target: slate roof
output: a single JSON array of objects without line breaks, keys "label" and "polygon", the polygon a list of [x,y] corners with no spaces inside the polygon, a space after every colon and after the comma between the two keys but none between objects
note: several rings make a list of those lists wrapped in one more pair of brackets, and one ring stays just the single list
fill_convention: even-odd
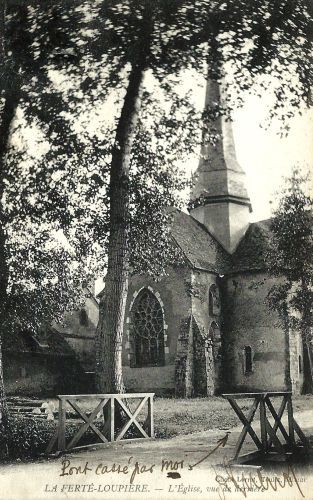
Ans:
[{"label": "slate roof", "polygon": [[266,269],[266,256],[272,236],[270,227],[272,219],[267,219],[262,221],[251,223],[244,236],[240,242],[234,253],[230,255],[209,232],[204,226],[189,215],[176,209],[174,210],[173,219],[171,232],[175,240],[183,252],[192,267],[218,273],[226,273],[262,270]]},{"label": "slate roof", "polygon": [[171,230],[172,235],[174,239],[183,252],[192,267],[216,273],[224,273],[230,267],[231,263],[230,256],[215,238],[208,231],[202,224],[189,215],[177,209],[173,209],[173,220]]},{"label": "slate roof", "polygon": [[[253,271],[266,269],[266,255],[272,235],[270,228],[272,219],[251,223],[244,236],[232,256],[227,252],[212,234],[208,231],[204,225],[200,223],[190,215],[175,208],[169,208],[168,211],[173,217],[171,225],[171,233],[175,241],[182,251],[190,266],[194,268],[220,274],[226,274],[236,272]],[[100,298],[104,291],[104,289],[96,296]]]},{"label": "slate roof", "polygon": [[232,271],[243,271],[262,270],[266,269],[266,258],[270,243],[273,236],[270,228],[272,219],[267,219],[262,221],[251,223],[249,227],[232,256]]}]

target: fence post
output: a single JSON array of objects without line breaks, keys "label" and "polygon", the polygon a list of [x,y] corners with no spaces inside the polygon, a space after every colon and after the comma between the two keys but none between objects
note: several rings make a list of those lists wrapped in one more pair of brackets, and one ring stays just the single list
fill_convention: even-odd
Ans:
[{"label": "fence post", "polygon": [[65,451],[66,446],[65,437],[66,417],[66,412],[65,408],[66,400],[60,399],[59,402],[59,422],[58,443],[58,450],[61,451]]},{"label": "fence post", "polygon": [[263,453],[267,453],[268,450],[267,441],[266,418],[266,414],[265,399],[263,393],[260,397],[260,404],[259,402],[260,410],[260,423],[261,431],[262,451]]},{"label": "fence post", "polygon": [[153,406],[153,395],[150,395],[148,401],[148,423],[149,435],[152,439],[154,436],[154,425]]},{"label": "fence post", "polygon": [[109,418],[109,441],[112,442],[114,441],[115,420],[115,413],[114,396],[111,396],[110,399]]},{"label": "fence post", "polygon": [[295,447],[295,441],[294,428],[293,411],[291,394],[289,394],[284,396],[287,400],[288,423],[289,437],[292,444],[292,447]]}]

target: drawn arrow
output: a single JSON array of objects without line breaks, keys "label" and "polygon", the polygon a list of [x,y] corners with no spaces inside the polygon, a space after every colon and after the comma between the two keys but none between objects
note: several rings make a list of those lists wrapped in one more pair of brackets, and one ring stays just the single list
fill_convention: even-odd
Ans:
[{"label": "drawn arrow", "polygon": [[229,436],[230,432],[228,431],[225,436],[217,441],[217,446],[212,450],[205,456],[197,462],[195,464],[191,465],[189,463],[189,470],[194,470],[192,469],[201,463],[214,453],[219,447],[225,447],[226,444]]}]

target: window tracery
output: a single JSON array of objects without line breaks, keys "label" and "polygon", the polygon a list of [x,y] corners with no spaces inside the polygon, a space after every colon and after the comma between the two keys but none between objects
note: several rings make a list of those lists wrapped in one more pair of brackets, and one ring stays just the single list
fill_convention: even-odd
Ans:
[{"label": "window tracery", "polygon": [[164,364],[164,321],[162,307],[154,294],[149,289],[143,289],[140,293],[135,302],[132,312],[132,330],[133,352],[134,355],[132,365],[137,367],[148,366],[159,366]]}]

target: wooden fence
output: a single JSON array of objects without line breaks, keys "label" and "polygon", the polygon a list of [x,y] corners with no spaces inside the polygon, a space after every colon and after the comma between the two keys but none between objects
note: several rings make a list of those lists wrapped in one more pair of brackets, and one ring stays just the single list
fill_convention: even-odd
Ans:
[{"label": "wooden fence", "polygon": [[[293,416],[292,397],[291,392],[264,392],[262,393],[247,393],[221,394],[229,403],[243,425],[243,427],[235,447],[233,461],[236,463],[243,463],[249,460],[258,458],[265,459],[271,459],[280,457],[285,458],[302,450],[306,452],[310,449],[308,440]],[[249,434],[258,451],[239,456],[240,452],[248,434]],[[246,417],[236,401],[239,399],[252,399],[252,404]],[[258,430],[254,425],[254,418],[259,408],[259,415],[260,435],[258,435]],[[281,398],[280,407],[276,410],[272,402],[277,398]],[[281,420],[286,412],[286,426]],[[299,441],[297,444],[295,435],[297,435]],[[273,420],[272,424],[269,418]]]},{"label": "wooden fence", "polygon": [[[49,443],[45,453],[49,454],[56,447],[58,451],[67,451],[77,446],[84,434],[90,429],[99,437],[101,443],[126,440],[127,431],[133,426],[136,430],[137,434],[136,439],[154,438],[153,401],[154,393],[126,393],[124,394],[99,394],[61,395],[57,396],[59,401],[58,424],[56,431]],[[84,422],[66,444],[66,432],[68,420],[66,411],[70,407],[74,412],[74,416]],[[116,412],[123,413],[124,418],[122,427],[118,429],[116,425]],[[83,401],[85,407],[92,405],[95,401],[99,403],[90,413],[80,407]],[[147,411],[147,416],[143,424],[138,421],[139,414],[145,408]],[[99,419],[99,415],[103,415],[103,426],[100,430],[95,421]],[[130,404],[131,400],[139,400],[138,404],[132,412],[130,408]],[[94,446],[99,443],[89,443]],[[71,420],[73,423],[73,414]]]}]

